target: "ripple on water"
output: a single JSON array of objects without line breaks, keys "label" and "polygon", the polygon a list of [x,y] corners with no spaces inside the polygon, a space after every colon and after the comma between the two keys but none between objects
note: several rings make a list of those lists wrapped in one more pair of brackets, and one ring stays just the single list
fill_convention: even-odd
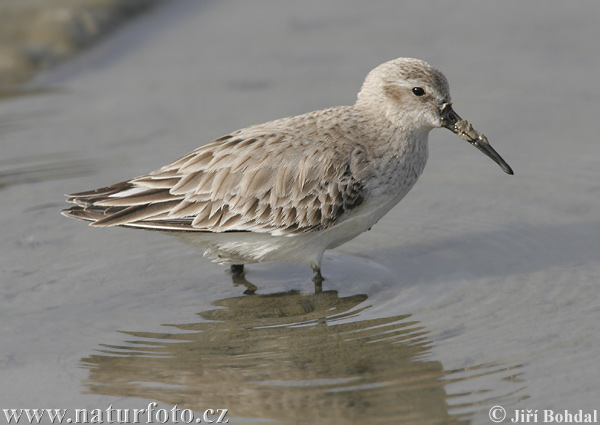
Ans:
[{"label": "ripple on water", "polygon": [[89,161],[83,160],[64,153],[54,153],[56,154],[31,155],[0,161],[0,190],[13,185],[41,182],[75,177],[88,174],[95,170],[95,166]]},{"label": "ripple on water", "polygon": [[[507,385],[504,393],[488,392],[504,379],[517,374],[516,370],[499,365],[487,365],[461,370],[445,370],[441,362],[429,360],[431,342],[427,329],[409,314],[370,319],[366,314],[372,307],[366,294],[340,296],[336,290],[313,294],[304,294],[294,291],[226,298],[213,302],[216,308],[198,313],[200,317],[187,323],[165,325],[165,332],[122,331],[128,340],[121,345],[104,345],[95,353],[82,359],[83,366],[89,370],[89,378],[84,382],[87,392],[120,397],[141,397],[199,411],[211,406],[226,407],[232,417],[258,418],[286,423],[405,423],[412,424],[445,423],[452,424],[469,423],[469,416],[491,399],[508,396],[519,389],[518,385]],[[447,390],[465,381],[485,378],[486,385],[480,392],[459,393]]]}]

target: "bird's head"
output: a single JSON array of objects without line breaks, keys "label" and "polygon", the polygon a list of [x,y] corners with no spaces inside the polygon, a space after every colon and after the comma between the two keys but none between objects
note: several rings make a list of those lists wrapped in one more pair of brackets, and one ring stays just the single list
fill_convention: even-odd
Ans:
[{"label": "bird's head", "polygon": [[447,80],[443,73],[421,60],[409,58],[400,58],[385,63],[372,70],[367,76],[357,99],[357,107],[373,111],[377,114],[382,115],[394,126],[407,132],[416,131],[423,131],[428,132],[434,128],[445,127],[473,145],[493,160],[508,174],[513,174],[512,169],[491,146],[484,135],[474,130],[470,124],[461,118],[453,109]]}]

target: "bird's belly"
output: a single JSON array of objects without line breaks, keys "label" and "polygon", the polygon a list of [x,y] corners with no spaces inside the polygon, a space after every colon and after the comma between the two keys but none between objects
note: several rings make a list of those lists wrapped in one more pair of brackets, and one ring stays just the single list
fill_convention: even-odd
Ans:
[{"label": "bird's belly", "polygon": [[368,230],[374,225],[398,203],[400,202],[412,186],[412,184],[400,192],[394,193],[382,194],[378,196],[373,196],[364,204],[342,221],[326,231],[332,234],[327,236],[330,240],[325,249],[334,248],[352,239],[362,233]]}]

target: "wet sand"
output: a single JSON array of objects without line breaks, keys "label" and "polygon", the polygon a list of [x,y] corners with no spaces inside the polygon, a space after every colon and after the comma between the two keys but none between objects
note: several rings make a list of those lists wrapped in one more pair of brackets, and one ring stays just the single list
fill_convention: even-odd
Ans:
[{"label": "wet sand", "polygon": [[37,71],[49,68],[71,57],[83,49],[88,47],[122,23],[158,2],[153,1],[133,0],[20,0],[0,2],[0,88],[13,87],[17,84],[25,82],[34,76]]},{"label": "wet sand", "polygon": [[[596,2],[584,2],[577,9],[557,1],[543,8],[515,1],[483,5],[475,1],[401,3],[383,2],[306,2],[300,5],[274,3],[202,2],[174,1],[145,14],[72,61],[38,76],[29,87],[31,94],[1,101],[0,218],[3,224],[0,299],[0,396],[2,408],[139,409],[154,401],[163,409],[229,409],[230,423],[456,423],[490,424],[489,409],[500,404],[511,417],[516,409],[592,410],[597,408],[600,344],[596,336],[600,304],[597,287],[600,276],[600,155],[595,118],[600,89],[596,75],[600,59],[591,54],[599,37]],[[94,229],[60,216],[64,193],[99,187],[150,171],[215,138],[250,124],[330,106],[352,103],[366,73],[377,64],[398,56],[420,57],[447,74],[456,111],[485,135],[516,171],[508,177],[492,161],[445,129],[430,134],[430,158],[423,176],[408,196],[370,231],[324,257],[324,294],[313,294],[310,270],[303,266],[280,264],[249,265],[247,278],[259,287],[255,296],[243,296],[244,286],[234,285],[224,267],[210,263],[177,239],[157,233],[120,229]]]}]

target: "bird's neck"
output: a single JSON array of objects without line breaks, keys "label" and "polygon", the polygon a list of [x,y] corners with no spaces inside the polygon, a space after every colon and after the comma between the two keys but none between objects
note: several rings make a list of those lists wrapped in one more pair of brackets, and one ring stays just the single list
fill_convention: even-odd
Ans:
[{"label": "bird's neck", "polygon": [[406,117],[395,116],[382,106],[373,107],[372,103],[366,106],[357,101],[354,107],[364,125],[365,135],[372,140],[371,148],[372,154],[382,168],[387,170],[402,169],[410,170],[410,174],[420,175],[423,170],[428,154],[428,148],[427,144],[430,128],[417,128],[407,125]]},{"label": "bird's neck", "polygon": [[428,138],[429,130],[415,131],[417,130],[407,131],[397,130],[390,135],[388,141],[387,150],[380,152],[382,162],[386,168],[394,168],[398,167],[402,169],[409,170],[418,177],[422,172],[428,156]]}]

